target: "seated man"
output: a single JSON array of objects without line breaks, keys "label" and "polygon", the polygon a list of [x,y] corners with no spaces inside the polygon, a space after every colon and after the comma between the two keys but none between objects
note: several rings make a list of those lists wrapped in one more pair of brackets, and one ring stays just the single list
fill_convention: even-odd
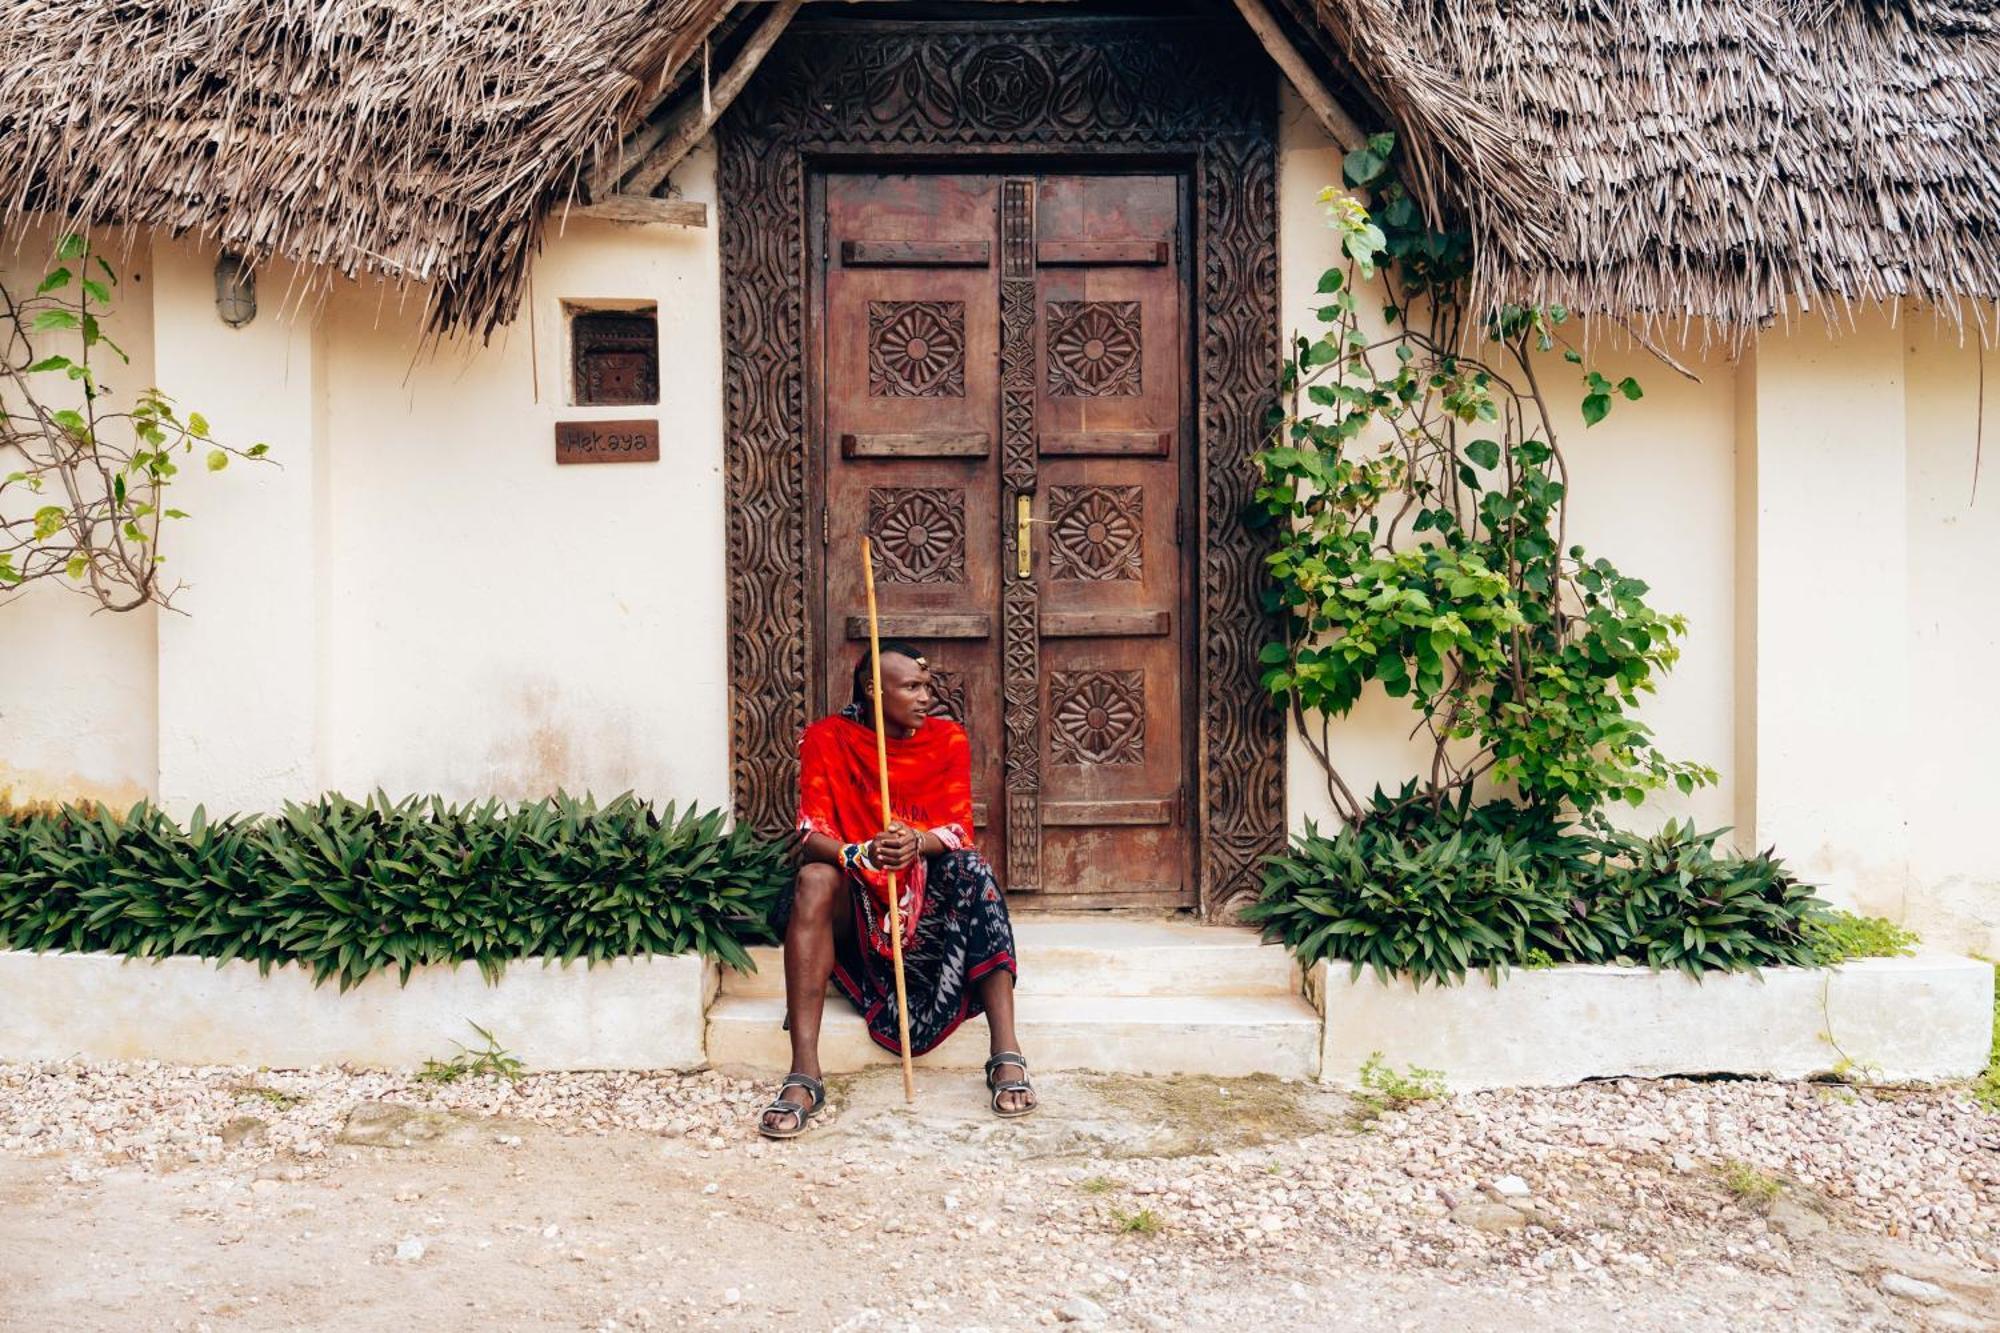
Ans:
[{"label": "seated man", "polygon": [[818,1043],[828,975],[865,1018],[872,1039],[892,1052],[899,1049],[887,900],[889,872],[897,873],[912,1054],[921,1054],[942,1042],[967,1018],[986,1012],[993,1056],[985,1068],[993,1110],[1003,1117],[1025,1115],[1038,1105],[1014,1031],[1015,956],[1009,915],[993,871],[972,844],[969,740],[959,724],[929,715],[934,702],[928,665],[919,649],[890,640],[880,645],[883,709],[894,825],[883,831],[871,675],[866,652],[855,667],[850,705],[808,727],[801,742],[800,806],[801,864],[792,890],[779,904],[793,1070],[759,1120],[760,1133],[773,1138],[796,1137],[824,1101]]}]

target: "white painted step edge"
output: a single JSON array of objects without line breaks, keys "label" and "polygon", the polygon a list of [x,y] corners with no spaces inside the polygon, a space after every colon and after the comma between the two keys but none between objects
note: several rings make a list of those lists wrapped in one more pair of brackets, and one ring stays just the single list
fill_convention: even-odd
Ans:
[{"label": "white painted step edge", "polygon": [[[1229,1078],[1258,1074],[1304,1079],[1316,1076],[1320,1018],[1302,998],[1287,996],[1170,997],[1043,997],[1039,1003],[1024,994],[1016,1026],[1034,1069],[1146,1074],[1201,1074]],[[781,1072],[789,1063],[789,1040],[781,1028],[782,1003],[771,997],[721,996],[709,1011],[708,1054],[711,1065]],[[860,1018],[844,1000],[830,996],[820,1035],[823,1067],[837,1073],[894,1062],[896,1056],[871,1041]],[[980,1068],[990,1048],[984,1020],[973,1020],[917,1063],[942,1068]]]},{"label": "white painted step edge", "polygon": [[[1239,941],[1224,947],[1193,949],[1170,945],[1116,949],[1079,945],[1030,944],[1018,940],[1020,995],[1087,995],[1141,997],[1260,995],[1293,997],[1303,992],[1303,975],[1288,952],[1279,947]],[[781,996],[784,992],[781,951],[773,947],[750,950],[756,972],[722,971],[722,993],[731,996]]]}]

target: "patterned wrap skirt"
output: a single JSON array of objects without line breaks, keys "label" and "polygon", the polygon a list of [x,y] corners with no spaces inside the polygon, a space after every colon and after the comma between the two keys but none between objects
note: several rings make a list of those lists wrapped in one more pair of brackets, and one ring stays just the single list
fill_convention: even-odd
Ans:
[{"label": "patterned wrap skirt", "polygon": [[[963,849],[927,858],[927,897],[912,943],[903,950],[912,1054],[922,1054],[943,1042],[967,1019],[984,1012],[978,982],[997,968],[1019,976],[1009,913],[992,868],[977,851]],[[865,884],[850,879],[849,897],[854,919],[852,933],[836,932],[836,960],[831,980],[863,1016],[873,1041],[890,1051],[900,1050],[892,962],[861,943],[874,936],[874,914],[880,909]],[[774,923],[781,936],[789,919],[793,894],[787,889],[778,905]]]}]

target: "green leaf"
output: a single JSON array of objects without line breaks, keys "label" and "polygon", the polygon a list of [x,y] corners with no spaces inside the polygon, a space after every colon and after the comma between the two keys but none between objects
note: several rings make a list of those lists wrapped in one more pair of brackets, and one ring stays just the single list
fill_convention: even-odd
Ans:
[{"label": "green leaf", "polygon": [[1643,397],[1643,390],[1637,381],[1633,378],[1628,376],[1620,381],[1617,386],[1620,393],[1629,401],[1637,401]]},{"label": "green leaf", "polygon": [[198,412],[190,412],[187,417],[187,425],[190,432],[198,439],[207,439],[209,435],[209,425],[205,418]]},{"label": "green leaf", "polygon": [[207,470],[214,472],[222,470],[228,465],[228,456],[222,449],[213,449],[206,455],[206,464]]},{"label": "green leaf", "polygon": [[84,236],[79,233],[67,233],[60,239],[56,252],[57,259],[64,261],[72,261],[82,258],[86,251],[87,243]]},{"label": "green leaf", "polygon": [[36,295],[45,294],[67,285],[74,277],[72,271],[66,267],[58,267],[48,272],[36,289]]},{"label": "green leaf", "polygon": [[73,580],[81,580],[88,569],[88,557],[82,554],[78,554],[71,557],[66,566],[67,576]]},{"label": "green leaf", "polygon": [[74,364],[69,357],[59,355],[51,355],[35,362],[27,367],[27,373],[38,373],[56,370],[66,370],[72,368]]},{"label": "green leaf", "polygon": [[1498,465],[1501,453],[1500,444],[1490,439],[1476,439],[1464,446],[1464,453],[1473,463],[1482,468],[1491,470]]},{"label": "green leaf", "polygon": [[1603,420],[1609,413],[1611,402],[1609,395],[1604,393],[1593,393],[1582,399],[1581,412],[1586,426],[1593,426]]},{"label": "green leaf", "polygon": [[1343,170],[1347,183],[1358,187],[1370,185],[1382,176],[1388,165],[1386,157],[1373,151],[1371,147],[1364,146],[1346,154],[1343,160]]},{"label": "green leaf", "polygon": [[67,310],[51,309],[38,312],[31,324],[35,331],[46,331],[74,329],[79,327],[78,316]]}]

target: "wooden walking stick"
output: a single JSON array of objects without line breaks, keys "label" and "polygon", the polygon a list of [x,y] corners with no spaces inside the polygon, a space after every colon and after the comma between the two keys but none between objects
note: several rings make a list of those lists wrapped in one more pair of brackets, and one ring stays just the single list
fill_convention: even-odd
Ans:
[{"label": "wooden walking stick", "polygon": [[[870,539],[863,534],[861,546],[868,619],[874,719],[883,823],[886,832],[893,824],[886,746],[878,620]],[[889,914],[899,1039],[906,1104],[914,1101],[914,1087],[901,933],[900,899],[897,873],[888,873]]]}]

